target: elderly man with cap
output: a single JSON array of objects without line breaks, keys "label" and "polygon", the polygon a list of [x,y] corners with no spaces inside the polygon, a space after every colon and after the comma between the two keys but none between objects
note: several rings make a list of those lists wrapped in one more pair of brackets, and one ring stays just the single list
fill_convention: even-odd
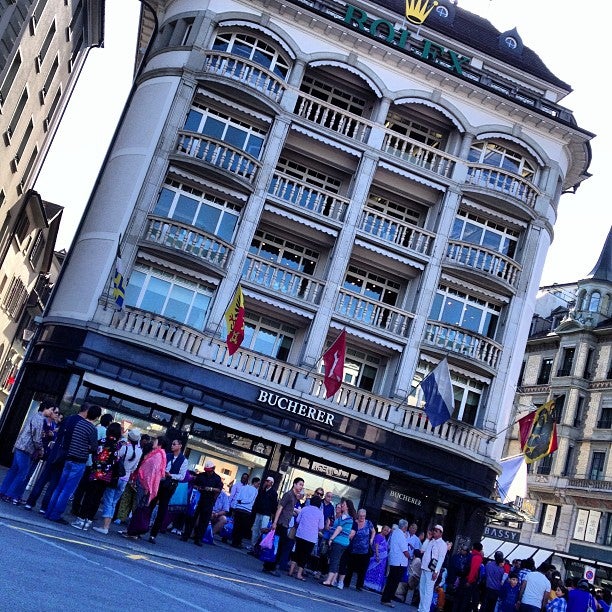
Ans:
[{"label": "elderly man with cap", "polygon": [[123,493],[132,474],[138,467],[142,454],[142,450],[140,446],[141,432],[136,428],[132,428],[127,435],[127,441],[123,441],[121,446],[118,451],[118,461],[123,463],[125,470],[125,475],[119,478],[116,487],[106,487],[102,500],[102,513],[103,523],[101,527],[97,526],[93,527],[94,531],[107,535],[117,505]]},{"label": "elderly man with cap", "polygon": [[260,487],[252,509],[254,516],[254,520],[251,535],[251,545],[250,550],[253,551],[263,530],[267,528],[270,521],[275,512],[278,505],[278,497],[274,488],[274,480],[271,476],[267,476]]},{"label": "elderly man with cap", "polygon": [[193,481],[193,488],[200,492],[200,497],[194,515],[187,518],[183,535],[181,541],[188,541],[195,524],[194,543],[198,546],[202,546],[202,541],[210,520],[215,501],[223,488],[223,483],[220,476],[215,471],[215,462],[211,459],[206,459],[204,466],[204,471],[197,474]]},{"label": "elderly man with cap", "polygon": [[443,531],[442,525],[434,525],[432,539],[429,545],[425,547],[422,559],[422,570],[419,588],[420,601],[418,610],[421,612],[429,612],[433,596],[435,583],[439,576],[448,550],[446,542],[442,539]]}]

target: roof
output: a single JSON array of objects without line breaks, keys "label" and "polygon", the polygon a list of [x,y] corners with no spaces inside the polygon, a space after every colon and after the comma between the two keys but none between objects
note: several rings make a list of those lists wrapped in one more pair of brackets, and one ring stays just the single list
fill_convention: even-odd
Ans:
[{"label": "roof", "polygon": [[[545,81],[568,92],[572,91],[572,87],[554,75],[534,51],[523,45],[517,30],[513,29],[505,33],[513,36],[519,44],[516,49],[512,50],[506,45],[500,43],[502,33],[487,20],[456,5],[449,0],[438,0],[438,4],[444,5],[449,10],[449,18],[443,18],[438,15],[435,10],[431,12],[422,27],[439,32],[473,48],[508,64],[522,71]],[[406,0],[369,0],[374,4],[384,7],[401,15],[405,14]]]},{"label": "roof", "polygon": [[607,236],[605,243],[598,260],[595,266],[588,276],[587,278],[594,280],[604,280],[602,281],[612,282],[612,227],[611,227]]}]

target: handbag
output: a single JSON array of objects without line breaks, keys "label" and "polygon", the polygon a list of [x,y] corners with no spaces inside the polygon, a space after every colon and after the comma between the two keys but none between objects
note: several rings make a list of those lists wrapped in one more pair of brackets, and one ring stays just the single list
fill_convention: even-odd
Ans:
[{"label": "handbag", "polygon": [[297,527],[295,525],[291,527],[290,527],[287,533],[287,537],[292,540],[294,540],[296,536]]},{"label": "handbag", "polygon": [[177,486],[169,502],[169,507],[184,507],[188,505],[189,499],[189,482],[180,482]]},{"label": "handbag", "polygon": [[438,561],[438,560],[432,557],[428,565],[428,570],[429,570],[435,573]]}]

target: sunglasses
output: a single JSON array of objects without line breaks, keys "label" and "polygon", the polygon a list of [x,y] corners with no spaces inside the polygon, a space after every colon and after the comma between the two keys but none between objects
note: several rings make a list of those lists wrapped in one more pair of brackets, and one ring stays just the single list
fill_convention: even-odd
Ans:
[{"label": "sunglasses", "polygon": [[316,491],[315,494],[320,495],[324,495],[324,492],[322,491]]}]

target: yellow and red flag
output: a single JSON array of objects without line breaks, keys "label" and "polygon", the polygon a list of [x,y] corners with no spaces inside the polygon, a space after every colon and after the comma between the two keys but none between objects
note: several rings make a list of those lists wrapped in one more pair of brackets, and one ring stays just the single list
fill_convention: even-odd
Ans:
[{"label": "yellow and red flag", "polygon": [[555,400],[554,399],[545,403],[541,406],[518,421],[519,427],[521,449],[525,457],[525,461],[529,464],[554,452],[558,448],[556,427],[556,423],[554,418]]},{"label": "yellow and red flag", "polygon": [[231,357],[241,345],[244,339],[244,322],[245,316],[244,299],[241,287],[242,286],[238,285],[234,296],[225,313],[225,318],[227,330],[227,334],[226,343],[228,348],[228,352]]},{"label": "yellow and red flag", "polygon": [[346,330],[343,330],[330,347],[323,355],[324,369],[325,367],[324,378],[324,385],[326,389],[326,398],[330,398],[338,391],[342,384],[344,373],[344,368],[346,348]]}]

